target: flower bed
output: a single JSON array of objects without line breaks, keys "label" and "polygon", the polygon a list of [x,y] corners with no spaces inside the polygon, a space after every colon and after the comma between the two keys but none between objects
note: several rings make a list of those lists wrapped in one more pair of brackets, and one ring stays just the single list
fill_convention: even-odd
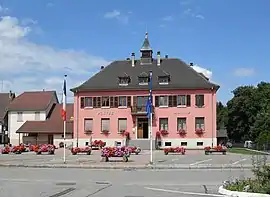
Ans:
[{"label": "flower bed", "polygon": [[167,153],[182,153],[180,154],[184,155],[186,151],[184,147],[171,147],[169,148],[164,148],[164,154],[167,155],[169,154]]},{"label": "flower bed", "polygon": [[26,149],[24,145],[20,145],[11,147],[9,146],[5,146],[1,151],[2,154],[7,154],[12,153],[17,154],[21,154],[21,153],[26,151]]},{"label": "flower bed", "polygon": [[128,150],[129,154],[134,153],[137,155],[141,152],[141,149],[139,147],[133,146],[129,146],[131,147],[126,147]]},{"label": "flower bed", "polygon": [[107,144],[101,140],[94,140],[91,145],[91,148],[94,149],[98,149],[102,148]]},{"label": "flower bed", "polygon": [[215,152],[219,153],[223,153],[221,154],[226,155],[227,149],[227,147],[225,146],[217,145],[219,146],[214,146],[213,148],[209,146],[208,146],[204,148],[205,151],[205,155],[208,155]]},{"label": "flower bed", "polygon": [[71,151],[72,155],[77,155],[79,153],[86,153],[88,155],[92,154],[91,153],[91,147],[87,147],[89,146],[85,147],[75,147],[71,148]]},{"label": "flower bed", "polygon": [[254,175],[253,178],[240,179],[236,179],[232,181],[225,181],[221,187],[219,189],[219,193],[229,196],[248,197],[270,197],[270,166],[266,164],[267,160],[267,156],[256,156],[256,161],[253,156],[252,161],[253,166],[252,170]]},{"label": "flower bed", "polygon": [[52,155],[53,153],[54,155],[55,150],[55,146],[50,144],[42,144],[44,145],[35,146],[34,150],[36,153],[37,154],[47,153]]},{"label": "flower bed", "polygon": [[102,149],[101,153],[101,157],[104,157],[106,162],[108,162],[110,157],[122,157],[124,162],[128,162],[129,152],[127,148],[125,147],[106,147]]}]

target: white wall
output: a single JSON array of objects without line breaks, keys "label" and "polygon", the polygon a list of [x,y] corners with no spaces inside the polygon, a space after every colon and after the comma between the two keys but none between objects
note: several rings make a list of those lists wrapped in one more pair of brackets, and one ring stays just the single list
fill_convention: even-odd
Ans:
[{"label": "white wall", "polygon": [[[18,118],[17,111],[10,111],[12,112],[8,112],[8,131],[11,145],[18,145],[21,141],[22,143],[22,134],[17,134],[16,131],[27,121],[35,121],[35,112],[37,111],[23,111],[22,118],[23,121],[18,121]],[[46,113],[45,111],[41,111],[40,114],[40,120],[46,120]]]},{"label": "white wall", "polygon": [[[54,145],[57,147],[59,147],[59,143],[62,142],[64,142],[62,134],[54,134],[53,139],[54,137]],[[73,135],[71,134],[66,134],[66,141],[65,139],[66,143],[67,148],[68,146],[72,146],[73,142]]]}]

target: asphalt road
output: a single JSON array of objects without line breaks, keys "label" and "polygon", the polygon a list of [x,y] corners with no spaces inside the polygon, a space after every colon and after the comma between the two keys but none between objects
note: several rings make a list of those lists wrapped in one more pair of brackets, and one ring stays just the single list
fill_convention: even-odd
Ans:
[{"label": "asphalt road", "polygon": [[0,168],[0,196],[7,197],[12,197],[16,196],[25,197],[88,197],[92,196],[101,197],[110,197],[114,196],[125,197],[186,197],[191,197],[206,196],[213,197],[220,196],[217,192],[218,187],[223,181],[241,177],[245,177],[252,176],[252,173],[248,170],[168,170],[152,171],[148,170],[134,171],[112,170],[97,170],[75,169],[42,169],[20,168]]}]

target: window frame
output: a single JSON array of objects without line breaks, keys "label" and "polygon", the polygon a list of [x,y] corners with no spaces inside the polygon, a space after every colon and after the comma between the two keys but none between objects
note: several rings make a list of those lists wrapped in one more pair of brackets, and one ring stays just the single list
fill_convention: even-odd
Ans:
[{"label": "window frame", "polygon": [[[85,118],[84,121],[84,133],[92,131],[91,132],[92,134],[93,130],[93,118]],[[91,128],[89,129],[90,130],[86,129],[86,121],[91,121]]]},{"label": "window frame", "polygon": [[[118,131],[119,135],[121,133],[123,133],[122,130],[126,131],[127,129],[127,118],[118,118]],[[120,128],[120,121],[125,121],[125,128]]]},{"label": "window frame", "polygon": [[[108,96],[102,96],[101,99],[101,108],[110,108],[110,97]],[[103,106],[104,102],[106,102],[105,105],[104,104]],[[107,100],[104,100],[105,99]]]},{"label": "window frame", "polygon": [[[186,107],[187,105],[187,95],[177,95],[177,107]],[[183,103],[183,99],[184,97],[184,101]],[[182,100],[181,98],[182,96]]]},{"label": "window frame", "polygon": [[[165,130],[168,131],[169,127],[169,119],[167,118],[159,118],[159,131]],[[164,123],[162,123],[162,121],[167,121]]]},{"label": "window frame", "polygon": [[[169,97],[166,95],[160,95],[158,99],[159,105],[159,107],[168,107],[169,105]],[[161,104],[161,99],[164,99],[163,102],[165,102],[165,98],[166,98],[166,103],[162,105]]]},{"label": "window frame", "polygon": [[84,97],[84,108],[93,108],[93,97]]},{"label": "window frame", "polygon": [[40,113],[41,112],[37,111],[35,113],[35,121],[40,121]]},{"label": "window frame", "polygon": [[[205,117],[195,117],[195,129],[200,129],[205,130]],[[203,120],[203,123],[199,121]],[[199,125],[199,127],[196,126]]]},{"label": "window frame", "polygon": [[[101,132],[106,131],[110,132],[110,118],[101,118]],[[104,128],[103,127],[104,123],[103,125],[103,121],[108,121],[108,126],[107,124],[108,129]]]},{"label": "window frame", "polygon": [[[185,117],[178,117],[177,120],[177,131],[181,130],[185,130],[186,132],[187,128],[187,118]],[[180,123],[183,119],[185,121],[181,123]],[[181,127],[178,126],[181,125]]]},{"label": "window frame", "polygon": [[128,85],[130,81],[129,77],[119,77],[119,86],[128,86]]},{"label": "window frame", "polygon": [[[127,106],[127,96],[119,96],[118,99],[118,107],[121,108],[126,108]],[[125,105],[121,105],[121,97],[123,99],[124,97],[125,101],[125,103],[124,101]]]},{"label": "window frame", "polygon": [[[168,85],[169,83],[169,77],[167,76],[160,76],[159,75],[158,80],[159,85]],[[167,81],[162,81],[165,80]]]},{"label": "window frame", "polygon": [[201,108],[205,106],[205,95],[203,94],[196,94],[195,97],[195,106],[199,108]]},{"label": "window frame", "polygon": [[[138,76],[139,85],[148,85],[149,81],[149,77],[144,76],[140,76],[139,78]],[[142,80],[143,80],[143,81],[142,82]],[[144,80],[145,80],[145,81],[144,82]]]}]

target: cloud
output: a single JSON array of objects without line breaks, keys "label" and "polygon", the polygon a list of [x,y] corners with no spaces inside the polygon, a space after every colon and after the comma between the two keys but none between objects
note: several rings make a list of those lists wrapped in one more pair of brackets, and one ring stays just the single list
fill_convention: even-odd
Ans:
[{"label": "cloud", "polygon": [[238,68],[236,69],[235,69],[233,73],[235,76],[242,77],[249,77],[255,75],[255,69],[251,68]]},{"label": "cloud", "polygon": [[[23,22],[14,17],[8,16],[0,18],[0,84],[3,84],[1,88],[2,91],[7,92],[10,90],[14,91],[19,94],[25,91],[48,89],[55,90],[61,92],[64,73],[68,75],[68,82],[69,88],[73,87],[92,76],[99,69],[101,65],[106,65],[110,63],[103,58],[88,54],[82,51],[76,51],[72,49],[58,49],[51,46],[41,45],[32,42],[27,39],[29,35],[34,31],[29,24],[30,20]],[[68,94],[72,98],[71,93]]]},{"label": "cloud", "polygon": [[[116,19],[120,22],[124,24],[128,24],[129,20],[129,16],[121,13],[121,12],[117,10],[113,10],[113,11],[105,13],[104,18],[109,19]],[[131,10],[130,12],[129,10],[128,14],[132,14]]]},{"label": "cloud", "polygon": [[162,21],[172,21],[173,20],[173,16],[164,16],[166,17],[162,18]]},{"label": "cloud", "polygon": [[192,67],[196,72],[201,73],[205,76],[210,79],[212,78],[212,71],[211,71],[199,66],[200,65],[196,65],[192,66]]},{"label": "cloud", "polygon": [[196,13],[196,12],[189,8],[190,9],[186,9],[183,13],[184,16],[187,16],[195,18],[202,19],[202,20],[206,18],[201,14]]},{"label": "cloud", "polygon": [[9,9],[4,7],[0,5],[0,13],[5,13],[9,11]]}]

